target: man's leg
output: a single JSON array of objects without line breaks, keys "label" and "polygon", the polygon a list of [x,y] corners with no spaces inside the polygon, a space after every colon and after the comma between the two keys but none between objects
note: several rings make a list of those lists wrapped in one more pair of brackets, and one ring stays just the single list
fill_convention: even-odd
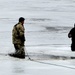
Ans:
[{"label": "man's leg", "polygon": [[14,44],[15,52],[19,52],[17,51],[20,49],[20,45],[18,44]]},{"label": "man's leg", "polygon": [[71,50],[74,51],[75,51],[75,44],[73,42],[71,45]]},{"label": "man's leg", "polygon": [[18,53],[20,56],[21,57],[25,58],[25,56],[24,45],[23,46],[21,43],[20,48],[18,52]]},{"label": "man's leg", "polygon": [[21,58],[25,58],[25,56],[24,45],[18,44],[14,44],[15,52],[16,53],[8,54],[11,56]]}]

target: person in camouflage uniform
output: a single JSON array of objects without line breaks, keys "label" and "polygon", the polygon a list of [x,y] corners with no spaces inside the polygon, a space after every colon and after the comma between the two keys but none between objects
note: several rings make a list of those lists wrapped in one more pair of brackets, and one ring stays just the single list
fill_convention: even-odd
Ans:
[{"label": "person in camouflage uniform", "polygon": [[25,34],[24,24],[24,20],[25,20],[22,16],[21,18],[20,16],[19,21],[13,28],[12,33],[12,41],[14,45],[15,51],[16,52],[9,55],[12,56],[20,58],[25,58],[25,54],[24,47],[25,37],[24,32]]}]

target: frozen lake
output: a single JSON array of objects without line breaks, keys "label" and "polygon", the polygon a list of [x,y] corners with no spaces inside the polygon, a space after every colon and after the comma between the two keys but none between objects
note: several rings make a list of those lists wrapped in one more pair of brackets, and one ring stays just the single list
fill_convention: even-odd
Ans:
[{"label": "frozen lake", "polygon": [[[0,42],[2,46],[3,45],[4,45],[3,41],[1,40],[3,40],[8,44],[5,44],[5,46],[7,47],[6,45],[9,45],[10,43],[12,44],[11,38],[11,34],[12,28],[14,25],[15,24],[18,22],[18,18],[21,16],[25,17],[26,19],[25,24],[26,34],[25,32],[26,36],[26,46],[29,47],[39,46],[44,47],[42,46],[46,47],[45,46],[56,48],[56,47],[60,47],[62,50],[62,47],[66,47],[68,51],[69,50],[70,52],[70,46],[71,42],[70,39],[68,39],[67,35],[70,30],[73,26],[75,17],[74,18],[75,12],[74,14],[75,8],[74,8],[75,6],[75,2],[73,0],[69,1],[71,0],[45,0],[47,1],[43,0],[22,0],[24,1],[17,0],[19,1],[11,0],[12,1],[8,0],[6,0],[8,1],[1,0],[0,3],[1,3],[0,8],[2,8],[0,14],[0,21],[1,25],[0,30],[1,39],[0,40],[3,42]],[[6,36],[7,40],[5,38]]]},{"label": "frozen lake", "polygon": [[[12,42],[12,29],[14,25],[18,22],[18,18],[22,16],[26,19],[24,27],[25,25],[26,44],[25,42],[26,47],[25,48],[28,54],[34,59],[42,61],[49,63],[49,62],[58,64],[65,65],[72,67],[75,67],[75,60],[69,59],[65,60],[59,59],[54,59],[53,57],[53,61],[51,58],[48,57],[51,57],[47,55],[65,56],[73,56],[75,55],[75,51],[73,54],[70,49],[71,39],[68,38],[68,33],[73,26],[75,22],[75,0],[5,0],[0,0],[0,10],[1,8],[0,15],[0,53],[5,53],[3,54],[9,53],[14,51],[14,48]],[[75,73],[75,71],[72,69],[65,68],[56,66],[49,65],[49,66],[41,64],[42,63],[33,62],[28,60],[27,58],[23,60],[18,59],[9,57],[9,56],[0,55],[0,64],[1,62],[0,69],[0,74],[2,75],[6,75],[4,74],[8,73],[8,75],[37,75],[37,73],[40,75],[49,75],[49,73],[53,75],[58,74],[60,74],[60,72],[64,73],[64,75],[70,75]],[[55,69],[55,74],[54,72]],[[43,71],[44,73],[41,72]],[[60,70],[62,71],[59,71]]]}]

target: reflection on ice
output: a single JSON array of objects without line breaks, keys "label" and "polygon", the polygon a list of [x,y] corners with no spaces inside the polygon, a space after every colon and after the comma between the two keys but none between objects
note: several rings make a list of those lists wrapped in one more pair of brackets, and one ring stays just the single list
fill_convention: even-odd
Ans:
[{"label": "reflection on ice", "polygon": [[12,68],[13,73],[19,73],[22,74],[20,73],[24,74],[24,70],[23,66],[19,64],[19,65],[15,63],[11,64],[13,65]]}]

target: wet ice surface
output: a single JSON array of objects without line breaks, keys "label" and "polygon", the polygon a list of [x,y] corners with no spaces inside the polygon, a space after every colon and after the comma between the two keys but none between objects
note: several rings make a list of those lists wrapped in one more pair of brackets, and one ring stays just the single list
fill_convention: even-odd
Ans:
[{"label": "wet ice surface", "polygon": [[27,59],[26,61],[26,59],[22,59],[12,58],[8,56],[4,56],[0,57],[0,65],[1,63],[0,68],[0,74],[3,75],[7,74],[10,75],[35,75],[39,74],[39,75],[43,74],[44,75],[49,74],[49,73],[53,75],[58,74],[59,75],[59,73],[63,73],[60,75],[64,75],[62,74],[66,75],[66,74],[70,75],[75,73],[75,68],[74,64],[75,66],[75,61],[73,60],[63,60],[65,61],[61,60],[43,60],[45,61],[40,60],[36,61],[38,60],[31,61]]},{"label": "wet ice surface", "polygon": [[[0,9],[1,7],[0,16],[0,65],[0,74],[3,75],[7,74],[10,75],[35,75],[39,74],[40,75],[50,75],[48,74],[54,75],[58,74],[59,75],[61,72],[61,75],[70,75],[75,74],[74,67],[75,69],[75,59],[70,58],[73,57],[75,57],[75,52],[71,52],[70,47],[71,41],[67,36],[68,33],[73,26],[73,25],[75,21],[75,1],[73,0],[5,0],[0,0]],[[14,52],[14,48],[12,42],[11,32],[14,25],[15,24],[18,22],[18,18],[21,16],[22,16],[26,18],[25,25],[26,44],[25,50],[27,51],[26,54],[26,56],[28,52],[29,57],[32,59],[47,63],[49,63],[49,65],[48,64],[44,64],[32,61],[29,61],[28,57],[25,58],[27,59],[22,59],[14,58],[4,55],[7,54],[11,52]],[[52,65],[50,65],[50,63],[52,63],[54,64],[68,66],[67,68],[65,67],[58,66]],[[70,68],[71,67],[73,68]]]}]

